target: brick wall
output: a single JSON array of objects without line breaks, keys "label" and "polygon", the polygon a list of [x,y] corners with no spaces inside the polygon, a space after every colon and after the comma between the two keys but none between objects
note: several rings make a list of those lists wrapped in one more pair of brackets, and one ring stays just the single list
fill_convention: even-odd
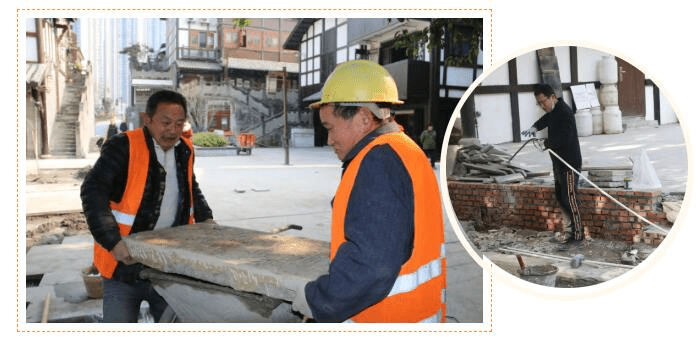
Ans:
[{"label": "brick wall", "polygon": [[[506,226],[538,230],[560,231],[562,227],[562,218],[561,209],[555,198],[554,187],[548,185],[492,184],[471,183],[456,181],[448,181],[448,190],[455,214],[461,220],[474,221],[477,228],[486,229]],[[580,212],[583,226],[589,230],[593,238],[632,242],[644,236],[643,229],[647,224],[605,196],[594,188],[579,188],[578,195]],[[671,226],[661,208],[661,191],[638,191],[619,189],[603,189],[610,195],[629,208],[655,224],[665,227]]]}]

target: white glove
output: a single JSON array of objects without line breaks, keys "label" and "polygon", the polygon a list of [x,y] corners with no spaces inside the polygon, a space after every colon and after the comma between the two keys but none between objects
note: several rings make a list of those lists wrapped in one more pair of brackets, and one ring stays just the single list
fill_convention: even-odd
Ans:
[{"label": "white glove", "polygon": [[296,311],[303,315],[307,319],[312,318],[312,313],[307,302],[304,289],[305,284],[303,284],[298,286],[296,290],[296,296],[292,303],[292,310]]},{"label": "white glove", "polygon": [[522,132],[521,135],[525,136],[530,137],[534,136],[537,131],[538,130],[534,127],[532,127]]}]

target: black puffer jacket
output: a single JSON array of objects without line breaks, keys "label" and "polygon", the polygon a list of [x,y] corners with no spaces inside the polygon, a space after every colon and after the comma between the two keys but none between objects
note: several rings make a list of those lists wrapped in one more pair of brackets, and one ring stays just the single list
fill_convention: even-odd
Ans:
[{"label": "black puffer jacket", "polygon": [[[90,230],[96,242],[106,249],[111,250],[121,239],[117,223],[109,206],[109,201],[120,202],[123,195],[128,177],[129,147],[128,137],[123,132],[108,140],[102,148],[100,156],[86,177],[81,187],[81,197],[83,209]],[[143,127],[150,156],[147,179],[141,205],[137,213],[130,233],[153,230],[159,216],[159,209],[164,193],[165,171],[158,161],[155,153],[153,140],[147,129]],[[189,209],[188,160],[194,155],[185,143],[180,143],[175,147],[175,156],[178,173],[179,195],[178,206],[174,226],[188,224]],[[212,218],[212,213],[193,175],[194,218],[197,223]],[[129,266],[119,263],[112,278],[130,282],[143,266],[139,264]]]},{"label": "black puffer jacket", "polygon": [[[538,130],[548,128],[548,139],[549,147],[575,169],[580,171],[582,164],[582,156],[577,131],[576,123],[574,115],[570,107],[560,97],[552,111],[544,115],[532,125]],[[555,157],[550,155],[555,168],[563,171],[569,169],[564,164]]]}]

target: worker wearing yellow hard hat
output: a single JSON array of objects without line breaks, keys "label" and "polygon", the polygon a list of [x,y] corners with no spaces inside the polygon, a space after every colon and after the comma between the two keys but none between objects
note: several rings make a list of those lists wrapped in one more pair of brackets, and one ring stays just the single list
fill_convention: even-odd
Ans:
[{"label": "worker wearing yellow hard hat", "polygon": [[436,177],[426,156],[413,140],[400,131],[399,127],[390,117],[390,106],[403,103],[399,98],[396,84],[386,69],[372,61],[356,60],[338,65],[326,81],[319,101],[311,104],[310,108],[319,110],[320,120],[328,132],[328,144],[332,146],[343,165],[342,177],[332,203],[332,218],[329,272],[298,289],[304,298],[294,300],[294,309],[319,322],[443,322],[445,318],[445,258],[442,211]]},{"label": "worker wearing yellow hard hat", "polygon": [[[398,94],[397,87],[392,77],[385,68],[373,62],[365,60],[354,60],[339,65],[328,78],[323,88],[320,101],[311,104],[309,108],[318,109],[323,105],[329,103],[357,104],[362,103],[368,104],[373,103],[402,104],[404,102],[398,99]],[[382,118],[382,112],[378,118]]]}]

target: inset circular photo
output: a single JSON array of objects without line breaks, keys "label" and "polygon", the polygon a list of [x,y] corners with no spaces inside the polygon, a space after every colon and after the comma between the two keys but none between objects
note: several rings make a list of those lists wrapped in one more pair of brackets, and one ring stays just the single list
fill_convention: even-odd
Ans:
[{"label": "inset circular photo", "polygon": [[555,46],[529,51],[495,67],[478,78],[458,104],[448,127],[448,145],[443,148],[447,192],[455,219],[459,222],[465,247],[481,259],[485,258],[507,272],[523,280],[543,286],[562,288],[588,287],[614,279],[638,266],[658,250],[673,228],[679,224],[679,212],[687,186],[688,170],[687,148],[678,116],[651,75],[622,58],[607,52],[581,46]]}]

